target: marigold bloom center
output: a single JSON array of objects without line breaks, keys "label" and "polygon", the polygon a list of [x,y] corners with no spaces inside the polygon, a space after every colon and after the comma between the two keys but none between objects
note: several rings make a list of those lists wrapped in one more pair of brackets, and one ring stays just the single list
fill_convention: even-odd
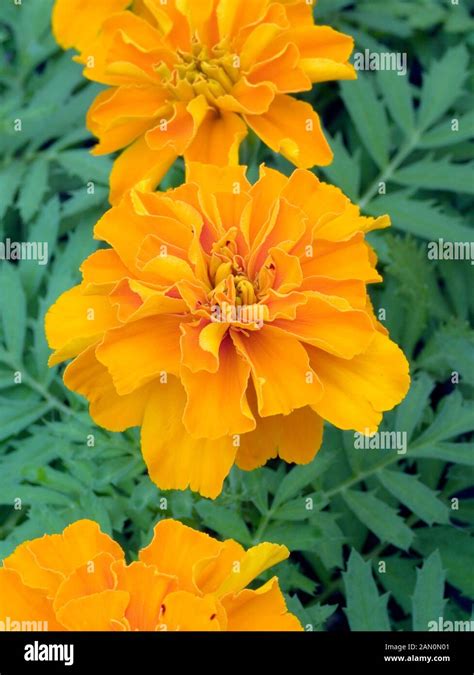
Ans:
[{"label": "marigold bloom center", "polygon": [[217,106],[217,98],[231,92],[232,88],[239,78],[238,57],[230,52],[228,48],[228,40],[224,40],[210,49],[195,38],[192,47],[192,51],[188,52],[178,49],[176,53],[178,60],[171,70],[164,62],[157,67],[157,71],[164,79],[164,83],[173,98],[187,103],[197,96],[204,95],[210,105]]}]

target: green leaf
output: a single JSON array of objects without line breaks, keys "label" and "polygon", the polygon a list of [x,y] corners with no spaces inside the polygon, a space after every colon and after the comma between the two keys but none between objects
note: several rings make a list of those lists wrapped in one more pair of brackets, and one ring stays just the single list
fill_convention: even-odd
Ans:
[{"label": "green leaf", "polygon": [[412,446],[414,450],[422,446],[427,446],[432,444],[436,444],[440,441],[448,440],[464,433],[472,431],[474,427],[474,407],[471,402],[464,401],[459,391],[456,391],[443,399],[438,408],[436,416],[429,428],[425,430]]},{"label": "green leaf", "polygon": [[358,200],[360,193],[361,172],[360,165],[360,153],[358,149],[353,153],[349,152],[344,145],[341,134],[337,134],[333,139],[329,139],[330,145],[334,153],[334,157],[333,161],[329,166],[321,168],[323,172],[333,184],[337,185],[346,195],[354,201]]},{"label": "green leaf", "polygon": [[383,71],[381,70],[377,72],[377,82],[384,98],[384,101],[392,118],[399,127],[403,131],[408,135],[413,131],[415,124],[415,118],[408,75],[400,76],[396,71]]},{"label": "green leaf", "polygon": [[430,241],[440,238],[450,241],[469,241],[473,235],[472,229],[464,224],[460,218],[445,213],[432,201],[421,201],[412,196],[410,191],[400,191],[378,197],[373,200],[367,205],[366,210],[371,215],[378,216],[389,213],[394,227],[408,233]]},{"label": "green leaf", "polygon": [[468,327],[467,322],[451,321],[450,323],[441,327],[427,342],[418,359],[418,366],[434,373],[441,379],[451,378],[453,372],[459,373],[460,381],[474,386],[474,331]]},{"label": "green leaf", "polygon": [[429,458],[442,460],[446,462],[451,462],[467,466],[474,466],[474,443],[457,443],[439,442],[435,444],[424,446],[410,450],[410,458],[417,459]]},{"label": "green leaf", "polygon": [[[419,146],[424,149],[431,149],[438,148],[450,145],[454,145],[472,138],[474,133],[474,111],[470,111],[469,113],[459,116],[455,114],[451,117],[444,120],[430,130],[423,134]],[[458,130],[454,132],[452,124],[455,118],[458,122]]]},{"label": "green leaf", "polygon": [[45,403],[35,397],[31,397],[27,399],[19,402],[2,398],[0,400],[0,440],[4,440],[10,436],[18,433],[43,416],[51,407],[49,403]]},{"label": "green leaf", "polygon": [[450,109],[460,95],[467,76],[467,69],[469,58],[467,51],[462,44],[447,51],[439,61],[435,61],[427,74],[424,78],[421,96],[421,103],[418,113],[418,123],[421,128],[426,129],[435,122]]},{"label": "green leaf", "polygon": [[423,520],[430,525],[434,523],[447,523],[449,520],[449,508],[439,500],[431,489],[418,480],[416,476],[396,471],[390,471],[385,469],[378,472],[378,477],[383,486],[400,501]]},{"label": "green leaf", "polygon": [[348,506],[362,523],[366,525],[382,542],[389,542],[404,550],[408,550],[413,539],[413,533],[400,516],[390,507],[372,494],[365,492],[358,492],[351,490],[345,490],[342,494],[345,501]]},{"label": "green leaf", "polygon": [[25,294],[21,282],[20,275],[14,265],[7,263],[0,266],[0,296],[2,300],[1,313],[4,341],[9,352],[20,364],[22,358],[26,336],[27,318],[27,307]]},{"label": "green leaf", "polygon": [[434,386],[434,382],[426,373],[422,372],[413,378],[408,394],[402,403],[397,407],[394,425],[394,429],[406,432],[408,441],[410,441],[414,432],[421,423],[424,411],[429,402],[429,398]]},{"label": "green leaf", "polygon": [[352,631],[391,631],[387,608],[388,594],[380,597],[372,574],[370,561],[365,562],[353,548],[349,558],[347,570],[343,575],[347,605],[345,611]]},{"label": "green leaf", "polygon": [[345,104],[348,109],[358,133],[367,151],[379,168],[383,169],[389,163],[389,141],[390,137],[388,123],[384,107],[377,97],[374,86],[369,75],[359,73],[358,80],[354,82],[342,82],[341,87],[341,95]]},{"label": "green leaf", "polygon": [[251,544],[251,538],[250,533],[243,519],[235,510],[220,506],[209,501],[202,500],[195,505],[196,510],[207,526],[216,531],[221,537],[234,539],[247,546]]},{"label": "green leaf", "polygon": [[264,540],[275,543],[285,545],[292,551],[307,551],[318,552],[320,530],[316,527],[303,522],[296,528],[293,524],[280,522],[282,523],[271,523],[265,532]]},{"label": "green leaf", "polygon": [[0,182],[2,193],[0,201],[0,218],[3,218],[8,208],[13,202],[16,193],[20,185],[21,181],[27,167],[20,161],[16,161],[16,162],[8,164],[0,170]]},{"label": "green leaf", "polygon": [[18,203],[19,208],[22,219],[26,224],[34,216],[38,209],[48,188],[49,160],[45,157],[40,157],[31,163],[25,173],[21,187]]},{"label": "green leaf", "polygon": [[58,162],[62,165],[69,174],[79,176],[84,182],[95,181],[107,186],[112,163],[110,159],[105,157],[96,157],[91,155],[87,150],[68,150],[58,153],[57,158]]},{"label": "green leaf", "polygon": [[439,549],[443,565],[446,571],[448,581],[460,590],[468,598],[474,597],[474,575],[469,573],[472,568],[472,561],[474,557],[474,538],[467,531],[447,526],[439,526],[431,528],[422,528],[417,530],[417,535],[413,544],[415,549],[420,551],[424,556],[432,553],[435,549]]},{"label": "green leaf", "polygon": [[314,459],[309,464],[294,467],[287,473],[281,482],[274,497],[272,508],[275,508],[285,502],[299,494],[304,488],[318,478],[322,473],[323,466],[329,461],[329,457],[325,457],[327,453],[321,453],[321,458],[319,452]]},{"label": "green leaf", "polygon": [[443,598],[444,594],[445,576],[440,555],[436,549],[425,561],[421,569],[417,569],[417,575],[415,588],[413,596],[413,631],[427,631],[431,621],[438,621],[438,617],[443,617],[445,602]]},{"label": "green leaf", "polygon": [[411,187],[415,186],[419,189],[443,190],[468,194],[474,194],[474,164],[456,164],[449,161],[449,159],[443,159],[435,160],[425,159],[398,169],[392,176],[392,180],[397,183],[402,185]]}]

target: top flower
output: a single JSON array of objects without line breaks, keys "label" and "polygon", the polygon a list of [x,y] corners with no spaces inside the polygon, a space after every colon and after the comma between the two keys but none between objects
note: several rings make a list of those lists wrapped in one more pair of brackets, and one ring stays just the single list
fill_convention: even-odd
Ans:
[{"label": "top flower", "polygon": [[271,148],[301,168],[330,164],[333,155],[322,133],[319,117],[308,103],[294,99],[287,94],[311,90],[312,83],[338,79],[355,79],[356,75],[348,60],[353,48],[353,39],[326,26],[314,26],[312,4],[302,0],[200,0],[100,0],[56,0],[53,16],[54,34],[61,47],[78,49],[77,60],[85,65],[85,75],[90,79],[111,86],[98,95],[88,114],[88,127],[99,139],[94,154],[105,154],[127,147],[115,164],[111,177],[111,202],[116,204],[124,192],[145,179],[154,188],[178,156],[219,165],[238,164],[238,145],[246,135],[248,126]]}]

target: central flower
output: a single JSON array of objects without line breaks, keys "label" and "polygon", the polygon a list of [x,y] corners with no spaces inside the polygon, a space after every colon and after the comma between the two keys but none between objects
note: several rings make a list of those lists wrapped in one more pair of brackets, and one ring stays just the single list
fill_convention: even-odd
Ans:
[{"label": "central flower", "polygon": [[89,398],[91,415],[97,423],[116,432],[137,424],[142,427],[142,450],[152,479],[163,489],[188,487],[215,498],[234,461],[243,469],[257,468],[276,455],[294,463],[310,462],[321,443],[323,418],[343,429],[376,431],[384,412],[403,399],[409,384],[407,361],[374,316],[365,284],[382,280],[375,268],[376,256],[365,240],[366,231],[389,224],[388,218],[365,218],[338,189],[322,183],[309,171],[296,170],[290,178],[262,166],[260,179],[252,186],[246,179],[244,167],[219,167],[189,162],[186,183],[163,194],[133,190],[97,223],[94,235],[112,247],[96,251],[82,266],[83,282],[63,295],[48,313],[45,326],[52,349],[51,365],[74,357],[64,374],[65,385]]},{"label": "central flower", "polygon": [[106,0],[56,0],[53,16],[53,29],[57,40],[65,48],[74,47],[80,53],[75,59],[85,66],[84,76],[110,87],[98,95],[88,112],[88,127],[100,140],[93,153],[102,154],[126,148],[115,164],[111,176],[111,203],[116,204],[127,190],[144,181],[153,189],[177,157],[220,165],[237,164],[239,146],[250,128],[271,148],[302,168],[330,164],[332,154],[321,129],[319,117],[308,103],[292,98],[292,94],[311,90],[313,83],[339,79],[356,79],[355,70],[348,60],[353,48],[353,39],[326,26],[314,26],[312,6],[304,0],[195,0]]}]

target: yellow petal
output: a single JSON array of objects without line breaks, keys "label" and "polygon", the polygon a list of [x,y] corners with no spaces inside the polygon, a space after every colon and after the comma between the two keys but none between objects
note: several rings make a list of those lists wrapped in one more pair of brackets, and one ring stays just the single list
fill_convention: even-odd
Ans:
[{"label": "yellow petal", "polygon": [[194,139],[184,153],[186,160],[190,162],[198,161],[221,166],[238,164],[238,152],[240,144],[247,134],[246,126],[239,116],[232,112],[223,111],[219,113],[211,111],[207,116],[199,128]]},{"label": "yellow petal", "polygon": [[269,543],[263,543],[249,549],[244,555],[239,562],[238,571],[233,571],[223,582],[216,591],[216,595],[220,597],[240,591],[246,587],[249,583],[255,579],[264,571],[289,557],[289,551],[285,546]]},{"label": "yellow petal", "polygon": [[90,560],[76,569],[62,582],[57,591],[54,600],[54,608],[56,611],[70,601],[79,598],[101,592],[108,589],[114,589],[116,581],[115,576],[112,571],[112,564],[117,559],[109,553],[100,553]]}]

